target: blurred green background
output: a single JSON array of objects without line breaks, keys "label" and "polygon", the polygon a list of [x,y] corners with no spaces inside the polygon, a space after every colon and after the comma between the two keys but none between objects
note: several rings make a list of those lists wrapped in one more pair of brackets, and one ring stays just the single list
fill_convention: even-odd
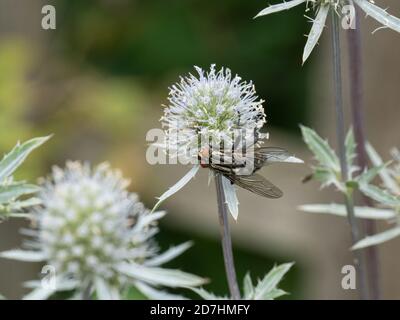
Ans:
[{"label": "blurred green background", "polygon": [[[47,173],[53,164],[62,165],[66,159],[90,160],[95,163],[107,160],[124,171],[126,176],[132,178],[132,191],[138,192],[149,208],[157,195],[152,187],[158,183],[151,174],[152,168],[145,163],[144,154],[146,143],[144,134],[148,129],[159,126],[158,121],[162,114],[162,104],[167,102],[168,86],[178,80],[178,76],[193,71],[194,64],[207,69],[212,63],[229,68],[246,80],[254,80],[259,97],[266,100],[267,122],[291,135],[299,136],[298,123],[307,122],[309,96],[307,83],[310,63],[302,68],[300,59],[308,26],[301,7],[263,19],[252,20],[253,16],[267,5],[268,1],[252,0],[207,1],[193,0],[89,1],[67,0],[42,2],[56,5],[57,12],[57,30],[50,31],[26,29],[9,32],[7,26],[1,26],[0,57],[0,151],[5,152],[18,140],[54,133],[52,140],[28,160],[17,176],[33,180]],[[198,230],[194,232],[177,226],[167,217],[158,237],[161,247],[166,248],[172,244],[193,239],[196,246],[170,265],[211,278],[212,282],[206,287],[218,294],[226,293],[227,289],[219,238]],[[246,272],[250,271],[254,279],[262,276],[276,263],[293,261],[295,257],[252,249],[235,242],[235,255],[239,280],[243,278]],[[292,293],[284,299],[302,298],[303,269],[299,262],[282,282],[282,289]],[[21,6],[25,19],[39,22],[41,18],[39,3],[36,11]],[[20,292],[8,283],[0,290],[14,298]],[[1,228],[15,228],[15,222],[7,222]],[[168,207],[168,212],[183,210],[178,207]],[[12,21],[13,27],[20,22]]]}]

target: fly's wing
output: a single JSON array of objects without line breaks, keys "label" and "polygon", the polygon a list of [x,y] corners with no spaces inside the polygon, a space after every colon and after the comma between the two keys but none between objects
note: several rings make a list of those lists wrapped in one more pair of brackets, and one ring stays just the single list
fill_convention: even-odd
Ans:
[{"label": "fly's wing", "polygon": [[232,165],[228,164],[217,164],[211,163],[210,166],[211,169],[220,173],[226,176],[234,174]]},{"label": "fly's wing", "polygon": [[265,165],[276,162],[283,162],[292,156],[288,151],[282,148],[276,147],[258,147],[260,148],[255,148],[254,152],[256,160],[257,159],[264,159],[265,163]]},{"label": "fly's wing", "polygon": [[257,174],[255,174],[248,176],[239,176],[225,175],[230,181],[238,186],[243,188],[258,195],[269,198],[280,198],[283,194],[283,192],[263,177]]},{"label": "fly's wing", "polygon": [[255,147],[257,148],[247,150],[246,155],[246,161],[253,161],[254,172],[267,165],[277,162],[284,162],[292,156],[287,150],[281,148],[275,147]]}]

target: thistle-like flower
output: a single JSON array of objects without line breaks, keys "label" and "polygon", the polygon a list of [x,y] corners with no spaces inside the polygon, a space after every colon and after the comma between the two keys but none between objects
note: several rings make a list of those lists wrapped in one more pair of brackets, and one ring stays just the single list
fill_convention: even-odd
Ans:
[{"label": "thistle-like flower", "polygon": [[238,215],[238,204],[234,184],[260,195],[271,198],[278,198],[283,194],[279,189],[259,175],[254,173],[265,165],[274,162],[302,162],[281,148],[263,147],[264,139],[268,136],[260,131],[266,121],[266,117],[262,105],[263,101],[257,98],[253,82],[245,82],[238,76],[232,76],[231,70],[222,68],[216,72],[215,65],[211,65],[210,72],[204,72],[200,67],[195,67],[198,77],[191,74],[170,88],[169,99],[170,104],[166,106],[164,116],[160,119],[165,129],[166,141],[162,146],[170,155],[174,155],[184,163],[190,163],[195,165],[181,180],[162,195],[153,210],[163,201],[178,191],[195,176],[200,167],[211,169],[210,172],[222,175],[223,188],[230,212],[236,220]]},{"label": "thistle-like flower", "polygon": [[[208,146],[209,138],[212,138],[214,143],[218,144],[222,141],[232,143],[232,136],[235,132],[244,131],[249,139],[253,138],[254,132],[258,133],[266,121],[266,117],[262,105],[263,101],[258,99],[253,82],[245,82],[238,76],[232,76],[231,71],[227,69],[215,70],[215,65],[211,65],[210,71],[206,73],[200,67],[195,67],[198,77],[191,74],[170,88],[169,97],[169,105],[165,108],[164,115],[161,119],[162,125],[167,128],[166,137],[168,151],[174,153],[183,162],[197,163],[200,137],[204,146]],[[216,154],[220,150],[214,150]]]},{"label": "thistle-like flower", "polygon": [[375,5],[373,1],[365,0],[292,0],[267,7],[256,15],[255,18],[277,12],[290,9],[303,3],[306,3],[306,13],[309,9],[309,5],[316,13],[316,17],[312,20],[313,24],[303,53],[303,63],[307,60],[319,39],[325,26],[325,24],[330,8],[338,15],[344,15],[349,13],[344,6],[352,6],[356,4],[364,11],[366,15],[370,16],[380,23],[385,28],[389,28],[400,33],[400,19],[387,13],[385,10]]},{"label": "thistle-like flower", "polygon": [[13,250],[0,253],[1,257],[33,262],[45,261],[54,272],[54,286],[36,280],[27,284],[35,289],[25,297],[31,299],[45,299],[58,291],[74,291],[77,297],[89,298],[95,295],[100,299],[120,299],[122,290],[130,286],[134,286],[149,298],[176,298],[178,297],[159,290],[159,286],[174,287],[188,287],[201,285],[205,281],[199,277],[176,270],[165,269],[158,267],[185,251],[191,244],[185,243],[160,254],[153,237],[158,232],[157,221],[164,216],[164,212],[150,213],[138,199],[138,195],[127,192],[128,181],[124,179],[119,171],[109,169],[108,164],[103,164],[93,169],[87,164],[83,165],[77,162],[68,162],[65,170],[54,167],[52,177],[44,183],[40,196],[43,205],[37,208],[34,217],[35,228],[28,233],[34,238],[26,244],[28,250]]}]

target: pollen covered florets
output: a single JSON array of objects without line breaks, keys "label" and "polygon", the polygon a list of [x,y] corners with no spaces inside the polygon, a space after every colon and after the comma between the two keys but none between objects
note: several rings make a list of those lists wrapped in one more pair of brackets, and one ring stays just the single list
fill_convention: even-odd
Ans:
[{"label": "pollen covered florets", "polygon": [[72,275],[76,278],[84,279],[88,274],[92,277],[97,275],[114,282],[120,280],[114,268],[118,263],[131,259],[138,262],[152,255],[155,251],[145,241],[157,231],[148,226],[144,229],[135,228],[135,224],[147,211],[139,200],[136,194],[131,194],[126,191],[128,181],[123,179],[119,171],[110,170],[107,164],[103,164],[93,169],[88,165],[83,165],[77,162],[68,162],[65,170],[55,168],[51,179],[47,181],[40,196],[44,206],[37,210],[38,236],[38,242],[49,263],[54,266],[59,273]]},{"label": "pollen covered florets", "polygon": [[259,132],[265,122],[265,115],[262,105],[263,101],[258,99],[252,82],[244,82],[238,75],[233,76],[229,68],[222,68],[216,72],[215,65],[211,65],[210,71],[206,72],[196,66],[197,76],[191,74],[181,78],[180,82],[172,86],[169,93],[169,104],[166,108],[161,121],[166,130],[168,149],[174,151],[179,155],[184,154],[188,157],[197,157],[199,140],[207,141],[208,137],[212,137],[214,141],[229,141],[236,132],[247,132],[248,136]]}]

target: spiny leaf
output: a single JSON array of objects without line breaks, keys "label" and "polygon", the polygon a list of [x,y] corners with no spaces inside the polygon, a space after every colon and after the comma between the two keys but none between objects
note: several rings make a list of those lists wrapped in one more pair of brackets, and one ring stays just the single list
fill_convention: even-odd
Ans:
[{"label": "spiny leaf", "polygon": [[170,248],[166,251],[158,255],[153,258],[147,260],[145,263],[146,266],[159,266],[168,262],[180,255],[192,246],[192,242],[188,241],[190,242],[183,243],[177,246]]},{"label": "spiny leaf", "polygon": [[49,140],[50,136],[47,137],[35,138],[25,142],[22,144],[18,144],[14,147],[12,151],[6,155],[4,157],[0,162],[0,181],[2,181],[6,178],[13,174],[15,170],[19,167],[31,152],[35,149],[40,146],[48,140]]},{"label": "spiny leaf", "polygon": [[377,152],[370,143],[366,143],[366,151],[373,165],[376,167],[383,166],[382,168],[379,172],[379,176],[380,176],[386,188],[387,188],[392,191],[392,193],[396,194],[400,194],[400,185],[395,181],[397,180],[393,179],[388,170],[386,166],[384,166],[383,167],[384,163],[382,159]]},{"label": "spiny leaf", "polygon": [[352,129],[350,129],[347,134],[346,137],[345,141],[346,153],[346,157],[348,161],[348,165],[351,165],[353,160],[355,156],[356,146],[354,134]]},{"label": "spiny leaf", "polygon": [[221,297],[217,296],[214,294],[205,290],[206,289],[200,288],[188,288],[190,289],[196,293],[202,298],[205,300],[228,300],[228,298],[226,297]]},{"label": "spiny leaf", "polygon": [[377,6],[366,0],[354,0],[366,14],[370,16],[379,22],[383,25],[395,31],[400,32],[400,19],[387,13],[385,10]]},{"label": "spiny leaf", "polygon": [[192,287],[199,286],[206,283],[207,280],[197,276],[179,270],[159,268],[153,267],[147,267],[136,265],[123,263],[118,266],[118,270],[124,274],[135,279],[150,283],[154,285],[162,285],[176,288],[181,287]]},{"label": "spiny leaf", "polygon": [[308,58],[316,45],[322,33],[325,26],[325,24],[330,7],[329,5],[323,5],[321,6],[320,6],[316,17],[313,23],[312,27],[308,36],[303,55],[303,65],[305,62]]},{"label": "spiny leaf", "polygon": [[367,184],[371,182],[379,173],[382,169],[386,167],[389,164],[381,164],[383,165],[373,167],[369,169],[364,171],[357,179],[358,183],[361,184]]},{"label": "spiny leaf", "polygon": [[41,189],[37,186],[28,184],[18,183],[14,183],[14,184],[2,186],[0,184],[0,204],[2,204],[6,203],[23,195],[32,194],[37,192]]},{"label": "spiny leaf", "polygon": [[360,190],[367,196],[380,203],[391,207],[398,208],[400,205],[400,197],[395,196],[384,190],[378,187],[368,184],[360,184]]},{"label": "spiny leaf", "polygon": [[246,273],[245,278],[244,276],[243,287],[244,295],[245,299],[249,300],[253,299],[254,295],[254,286],[253,284],[249,273]]},{"label": "spiny leaf", "polygon": [[284,276],[289,270],[292,267],[294,263],[286,263],[275,267],[265,276],[263,280],[258,283],[255,289],[254,294],[254,299],[259,300],[263,299],[270,294],[272,290],[276,289],[277,286]]},{"label": "spiny leaf", "polygon": [[262,16],[281,11],[290,9],[307,1],[308,0],[293,0],[291,1],[285,2],[278,4],[269,6],[258,13],[254,18],[258,18],[258,17]]},{"label": "spiny leaf", "polygon": [[174,194],[184,187],[196,174],[200,168],[200,166],[199,165],[195,165],[191,170],[174,185],[167,190],[164,194],[159,197],[159,200],[153,208],[152,211],[153,212],[158,208],[161,203]]},{"label": "spiny leaf", "polygon": [[[330,214],[345,217],[347,216],[347,211],[345,206],[341,204],[331,203],[333,204],[307,204],[299,206],[298,209],[302,211],[311,213]],[[363,207],[355,206],[355,216],[359,218],[372,219],[381,220],[385,220],[395,218],[397,215],[394,210],[378,208],[368,207]]]},{"label": "spiny leaf", "polygon": [[400,227],[396,227],[392,229],[390,229],[385,231],[365,238],[356,243],[352,248],[352,250],[355,250],[364,248],[380,244],[400,236]]},{"label": "spiny leaf", "polygon": [[337,156],[333,150],[326,141],[321,138],[313,129],[304,126],[300,126],[302,132],[303,138],[305,142],[316,158],[320,163],[320,164],[333,170],[336,172],[340,172],[340,167],[339,160]]},{"label": "spiny leaf", "polygon": [[25,250],[15,249],[16,250],[12,250],[1,252],[0,253],[0,257],[3,258],[7,259],[23,261],[28,262],[40,262],[44,260],[45,260],[45,256],[43,252],[37,251],[29,251]]}]

